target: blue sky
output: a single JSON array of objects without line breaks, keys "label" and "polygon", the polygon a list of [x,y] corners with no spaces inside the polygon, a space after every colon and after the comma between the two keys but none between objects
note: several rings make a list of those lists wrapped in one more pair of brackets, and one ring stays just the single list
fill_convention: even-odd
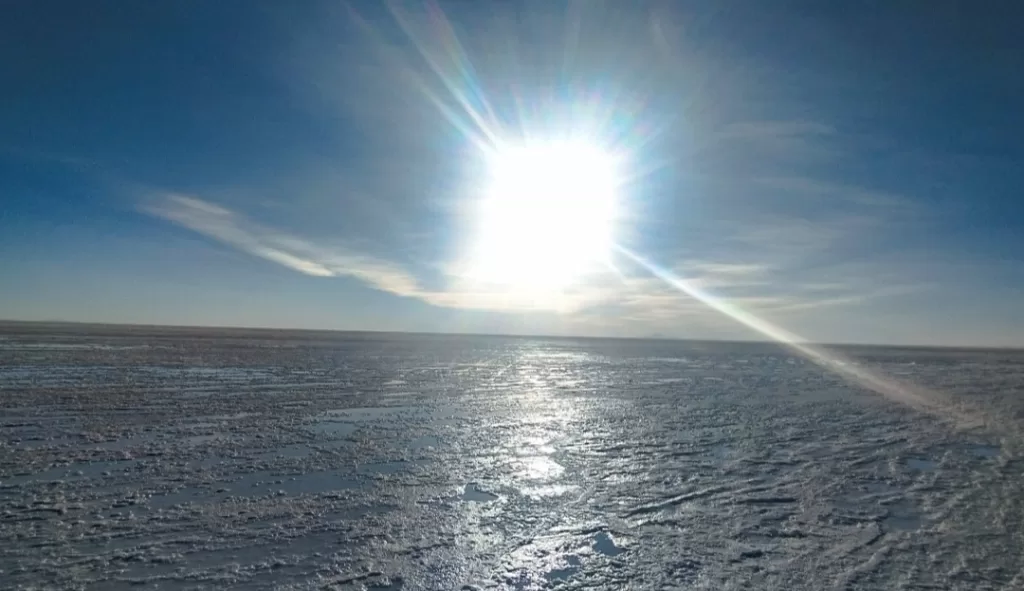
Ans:
[{"label": "blue sky", "polygon": [[480,173],[468,111],[489,108],[500,127],[540,135],[584,126],[628,154],[632,175],[624,190],[620,243],[728,302],[815,341],[1024,346],[1024,75],[1024,44],[1015,28],[1024,15],[1013,3],[932,2],[463,2],[59,2],[12,2],[0,24],[0,254],[0,318],[275,327],[754,339],[759,336],[622,260],[618,271],[573,286],[555,306],[513,304],[498,296],[461,291],[452,275],[473,222],[465,215]]}]

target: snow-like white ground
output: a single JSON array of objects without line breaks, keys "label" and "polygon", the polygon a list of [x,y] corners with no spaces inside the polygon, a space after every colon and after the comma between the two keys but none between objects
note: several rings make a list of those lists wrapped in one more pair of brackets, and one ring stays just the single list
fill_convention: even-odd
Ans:
[{"label": "snow-like white ground", "polygon": [[0,587],[18,589],[780,589],[1024,589],[1024,352],[852,348],[845,352],[867,366],[927,388],[942,396],[942,412],[923,413],[859,388],[776,346],[707,343],[284,333],[59,331],[20,328],[0,339]]}]

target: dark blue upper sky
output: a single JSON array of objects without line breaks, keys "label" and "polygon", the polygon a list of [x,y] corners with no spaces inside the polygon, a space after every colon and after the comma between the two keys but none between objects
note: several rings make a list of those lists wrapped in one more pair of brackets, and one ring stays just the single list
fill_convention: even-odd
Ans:
[{"label": "dark blue upper sky", "polygon": [[1024,8],[1013,2],[636,1],[258,2],[248,0],[153,2],[28,0],[6,3],[0,25],[0,124],[0,318],[325,328],[744,338],[757,335],[622,260],[618,272],[574,286],[556,306],[524,305],[459,289],[452,266],[462,257],[480,164],[470,112],[490,110],[494,126],[537,136],[582,127],[628,153],[632,174],[624,192],[620,242],[735,306],[812,339],[830,341],[1024,346],[1024,72]]}]

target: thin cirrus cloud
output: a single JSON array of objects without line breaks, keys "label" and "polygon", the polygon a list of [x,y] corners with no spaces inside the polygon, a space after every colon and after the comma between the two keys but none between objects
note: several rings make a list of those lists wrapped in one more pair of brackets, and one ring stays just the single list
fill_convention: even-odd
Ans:
[{"label": "thin cirrus cloud", "polygon": [[458,278],[452,277],[454,288],[443,290],[428,290],[416,276],[399,264],[364,254],[322,247],[303,239],[258,224],[243,215],[196,197],[171,194],[141,207],[145,213],[168,221],[246,253],[280,265],[303,274],[318,277],[346,277],[355,279],[374,289],[403,297],[416,298],[438,307],[498,311],[550,311],[570,313],[610,300],[612,293],[604,286],[588,286],[552,295],[521,294],[459,286]]},{"label": "thin cirrus cloud", "polygon": [[168,195],[154,203],[143,206],[144,212],[171,222],[249,254],[276,263],[303,274],[320,277],[353,277],[379,290],[406,296],[415,296],[420,290],[415,279],[403,270],[383,261],[364,256],[334,251],[323,251],[312,244],[292,236],[271,230],[255,223],[244,216],[222,207],[194,197],[178,195]]},{"label": "thin cirrus cloud", "polygon": [[[614,273],[556,294],[524,294],[464,285],[449,265],[447,289],[428,289],[410,270],[396,263],[364,254],[319,246],[309,241],[259,224],[242,214],[195,197],[171,194],[143,206],[142,211],[249,254],[312,277],[350,277],[374,289],[407,298],[414,298],[441,308],[506,312],[555,312],[575,317],[585,324],[587,318],[600,318],[605,327],[626,334],[665,328],[667,321],[691,327],[699,323],[728,324],[725,319],[719,319],[701,303],[681,295],[654,278]],[[870,280],[860,276],[855,283],[832,283],[823,294],[820,283],[794,281],[780,285],[777,279],[782,268],[766,263],[743,263],[718,260],[684,259],[673,267],[676,273],[694,285],[710,290],[733,303],[755,311],[780,314],[862,302],[882,296],[904,293],[906,288],[898,286],[870,290]]]}]

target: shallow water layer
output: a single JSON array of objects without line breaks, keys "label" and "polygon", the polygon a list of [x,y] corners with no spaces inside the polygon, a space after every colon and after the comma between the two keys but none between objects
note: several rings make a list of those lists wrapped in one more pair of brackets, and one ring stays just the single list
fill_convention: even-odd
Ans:
[{"label": "shallow water layer", "polygon": [[1020,461],[1024,392],[1024,355],[1015,352],[861,348],[845,351],[861,365],[926,387],[936,402],[926,414],[857,387],[777,346],[753,344],[223,331],[22,330],[7,327],[0,362],[0,577],[13,589],[749,589],[1010,589],[1024,586],[1024,462]]}]

